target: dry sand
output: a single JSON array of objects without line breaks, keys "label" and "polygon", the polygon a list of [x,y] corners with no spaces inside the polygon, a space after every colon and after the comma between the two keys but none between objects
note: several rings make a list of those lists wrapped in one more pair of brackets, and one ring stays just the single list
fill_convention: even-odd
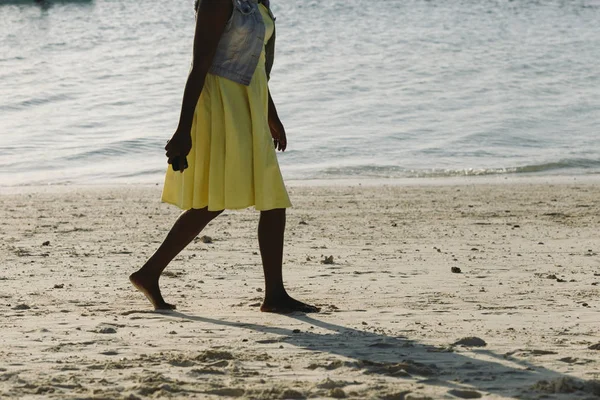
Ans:
[{"label": "dry sand", "polygon": [[149,302],[126,280],[156,248],[179,213],[177,209],[159,202],[160,187],[80,187],[19,189],[0,195],[0,398],[234,398],[369,398],[378,399],[505,398],[600,399],[600,183],[562,183],[548,184],[520,182],[507,184],[293,187],[289,190],[295,205],[288,215],[285,278],[292,295],[323,307],[321,314],[274,315],[259,312],[263,283],[255,231],[259,214],[251,210],[226,212],[202,233],[212,238],[212,244],[197,240],[172,263],[161,281],[166,300],[178,304],[178,312],[162,314],[151,311]]}]

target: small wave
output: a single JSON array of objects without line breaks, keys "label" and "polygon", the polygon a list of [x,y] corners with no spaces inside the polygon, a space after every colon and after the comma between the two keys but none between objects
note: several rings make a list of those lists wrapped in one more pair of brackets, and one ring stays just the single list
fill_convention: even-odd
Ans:
[{"label": "small wave", "polygon": [[57,103],[73,99],[71,98],[73,97],[65,94],[58,94],[54,95],[47,95],[29,98],[12,104],[0,105],[0,111],[15,111],[27,109],[34,107],[45,105],[51,103]]},{"label": "small wave", "polygon": [[555,162],[527,165],[523,166],[500,168],[480,168],[458,169],[444,169],[424,171],[410,171],[409,177],[446,177],[469,176],[503,175],[508,174],[541,174],[561,171],[584,170],[587,172],[600,173],[600,160],[589,160],[575,159]]},{"label": "small wave", "polygon": [[377,165],[361,165],[342,167],[330,167],[322,171],[322,175],[316,171],[309,179],[317,179],[325,177],[331,178],[428,178],[470,176],[505,175],[506,174],[540,174],[564,171],[582,171],[579,173],[600,173],[600,159],[572,159],[553,162],[510,167],[486,168],[454,168],[412,169],[389,165],[385,166]]},{"label": "small wave", "polygon": [[596,160],[574,159],[576,160],[571,160],[547,163],[530,165],[519,167],[514,168],[514,173],[532,173],[545,172],[554,170],[569,169],[581,169],[583,170],[600,169],[600,160]]},{"label": "small wave", "polygon": [[94,0],[44,0],[38,2],[31,0],[0,0],[0,6],[7,5],[5,6],[16,5],[26,5],[46,7],[54,3],[72,3],[76,4],[79,3],[84,4],[93,3]]},{"label": "small wave", "polygon": [[82,160],[86,161],[97,160],[116,159],[129,155],[152,154],[153,152],[160,153],[162,149],[161,142],[155,139],[143,138],[118,141],[106,144],[101,147],[83,151],[64,157],[64,160],[69,161],[78,161]]}]

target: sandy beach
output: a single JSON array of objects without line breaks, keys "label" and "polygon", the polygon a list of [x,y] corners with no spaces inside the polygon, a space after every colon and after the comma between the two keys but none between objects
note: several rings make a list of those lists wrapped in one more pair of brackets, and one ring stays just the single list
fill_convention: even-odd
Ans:
[{"label": "sandy beach", "polygon": [[403,399],[502,398],[537,399],[600,399],[600,183],[563,180],[554,182],[464,183],[416,185],[348,185],[290,186],[293,207],[288,214],[284,275],[290,294],[323,308],[319,314],[274,315],[259,312],[264,282],[256,237],[257,211],[228,211],[211,224],[169,267],[161,280],[165,300],[177,304],[177,312],[157,313],[127,279],[157,248],[180,211],[160,202],[160,186],[20,188],[0,193],[0,398],[101,399],[192,398],[294,399],[307,398]]}]

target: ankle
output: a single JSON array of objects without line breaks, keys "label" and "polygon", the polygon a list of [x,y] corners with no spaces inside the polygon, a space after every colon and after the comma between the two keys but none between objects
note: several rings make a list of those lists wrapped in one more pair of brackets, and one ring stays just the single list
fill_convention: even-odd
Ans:
[{"label": "ankle", "polygon": [[154,280],[158,281],[160,277],[161,273],[157,273],[151,269],[143,267],[131,274],[131,278],[138,279],[146,281],[150,281]]},{"label": "ankle", "polygon": [[281,287],[282,288],[272,289],[266,289],[265,292],[265,301],[267,301],[279,299],[286,298],[290,297],[285,288]]}]

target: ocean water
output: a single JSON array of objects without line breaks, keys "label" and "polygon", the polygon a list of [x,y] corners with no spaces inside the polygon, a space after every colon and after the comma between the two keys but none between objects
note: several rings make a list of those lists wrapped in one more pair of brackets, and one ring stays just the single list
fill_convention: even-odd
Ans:
[{"label": "ocean water", "polygon": [[[270,87],[288,133],[289,149],[278,158],[287,179],[398,178],[492,174],[547,174],[570,175],[600,174],[600,0],[271,0],[278,25],[278,48]],[[177,124],[182,93],[189,66],[194,25],[193,1],[132,0],[48,1],[43,6],[24,0],[0,0],[0,186],[43,184],[161,182],[166,165],[162,148]]]}]

